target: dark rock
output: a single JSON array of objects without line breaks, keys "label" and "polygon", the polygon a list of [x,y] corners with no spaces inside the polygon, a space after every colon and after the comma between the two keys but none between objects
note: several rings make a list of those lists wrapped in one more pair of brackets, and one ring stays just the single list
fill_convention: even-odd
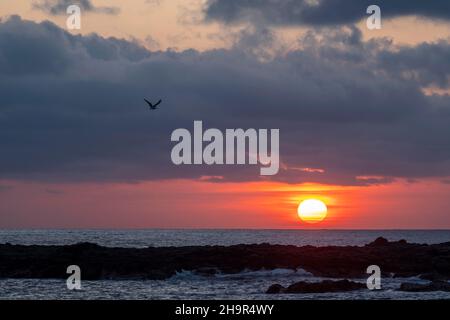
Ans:
[{"label": "dark rock", "polygon": [[382,237],[378,237],[376,240],[368,244],[367,246],[385,246],[389,244],[389,241],[386,239]]},{"label": "dark rock", "polygon": [[274,284],[270,286],[266,292],[268,294],[275,294],[280,293],[286,289],[281,285],[279,284]]},{"label": "dark rock", "polygon": [[62,246],[20,245],[10,245],[0,244],[0,278],[67,278],[66,270],[68,265],[79,265],[82,271],[82,276],[85,280],[134,278],[151,279],[167,279],[181,270],[193,271],[203,275],[210,275],[217,272],[233,274],[248,270],[270,270],[278,268],[295,269],[301,268],[317,276],[336,278],[348,278],[367,277],[366,270],[369,265],[379,265],[383,274],[394,274],[399,277],[438,274],[441,279],[450,278],[450,243],[429,245],[411,244],[402,241],[390,242],[383,238],[379,238],[367,246],[325,247],[259,244],[226,246],[155,247],[144,248],[111,248],[89,243]]},{"label": "dark rock", "polygon": [[319,282],[307,282],[301,281],[293,284],[285,288],[279,284],[275,284],[269,287],[266,293],[321,293],[340,292],[344,292],[358,290],[367,288],[365,284],[357,282],[350,281],[345,279],[346,280],[331,281],[333,280],[326,280]]},{"label": "dark rock", "polygon": [[402,283],[399,290],[401,291],[412,292],[424,292],[437,291],[441,291],[450,292],[450,283],[449,283],[445,281],[433,281],[427,284],[406,283]]}]

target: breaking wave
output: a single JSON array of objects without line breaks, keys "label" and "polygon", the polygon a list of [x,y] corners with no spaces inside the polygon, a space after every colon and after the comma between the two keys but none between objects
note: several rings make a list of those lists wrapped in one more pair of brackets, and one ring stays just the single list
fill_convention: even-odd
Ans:
[{"label": "breaking wave", "polygon": [[207,273],[201,271],[195,270],[182,270],[181,272],[177,272],[171,279],[190,279],[211,278],[211,277],[219,279],[256,278],[271,278],[290,277],[294,276],[299,277],[313,277],[313,275],[305,270],[300,268],[296,269],[290,269],[278,268],[269,270],[265,269],[257,270],[244,270],[238,273],[225,273],[218,271]]}]

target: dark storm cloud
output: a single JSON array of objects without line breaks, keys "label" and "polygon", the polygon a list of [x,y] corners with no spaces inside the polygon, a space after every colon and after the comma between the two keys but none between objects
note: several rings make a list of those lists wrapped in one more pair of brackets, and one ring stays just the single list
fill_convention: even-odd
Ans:
[{"label": "dark storm cloud", "polygon": [[441,88],[445,88],[449,86],[450,80],[450,47],[448,41],[441,41],[436,43],[424,43],[412,48],[410,47],[400,47],[397,52],[383,52],[380,56],[380,62],[383,68],[388,71],[393,75],[400,75],[406,78],[414,78],[425,86],[437,86]]},{"label": "dark storm cloud", "polygon": [[33,8],[44,11],[52,15],[56,15],[65,14],[67,9],[70,5],[79,5],[82,11],[87,12],[92,12],[106,14],[115,15],[119,13],[120,9],[116,7],[95,6],[90,0],[79,0],[75,1],[71,0],[38,0],[33,2]]},{"label": "dark storm cloud", "polygon": [[[150,52],[135,43],[96,36],[74,36],[48,22],[38,24],[13,17],[0,24],[0,168],[0,179],[124,181],[171,178],[199,178],[203,176],[224,176],[220,181],[260,179],[258,166],[173,166],[170,157],[171,148],[170,133],[177,128],[192,128],[194,120],[203,120],[204,128],[279,128],[282,169],[273,179],[295,182],[315,181],[328,183],[359,184],[379,183],[397,177],[413,178],[450,176],[450,96],[425,96],[421,90],[423,83],[442,83],[444,69],[434,70],[427,59],[412,58],[395,67],[402,72],[390,72],[391,64],[410,50],[422,57],[421,46],[397,50],[386,40],[363,42],[359,30],[352,28],[316,37],[312,32],[302,38],[301,49],[268,60],[260,59],[258,50],[247,49],[276,40],[266,31],[252,37],[247,33],[232,49],[201,52],[193,50],[181,52]],[[441,42],[427,47],[426,52],[443,61],[450,44]],[[160,110],[149,112],[143,97],[164,100]],[[324,173],[301,171],[302,167],[325,169]],[[421,77],[413,77],[403,74],[402,68],[409,69]]]},{"label": "dark storm cloud", "polygon": [[444,0],[381,0],[377,1],[367,0],[208,0],[205,9],[206,18],[210,20],[217,20],[229,23],[248,21],[258,21],[268,25],[302,25],[327,26],[354,23],[367,16],[366,11],[368,6],[375,4],[381,7],[383,18],[390,18],[411,15],[448,20],[450,19],[450,1]]},{"label": "dark storm cloud", "polygon": [[88,59],[104,61],[118,60],[123,59],[133,61],[137,61],[150,55],[148,51],[131,42],[113,38],[105,39],[94,34],[87,36],[69,36],[66,32],[49,22],[42,22],[36,30],[36,25],[31,22],[22,21],[17,17],[12,17],[9,21],[2,24],[0,31],[0,68],[2,73],[13,74],[17,76],[29,74],[63,74],[70,68],[78,65],[80,61]]}]

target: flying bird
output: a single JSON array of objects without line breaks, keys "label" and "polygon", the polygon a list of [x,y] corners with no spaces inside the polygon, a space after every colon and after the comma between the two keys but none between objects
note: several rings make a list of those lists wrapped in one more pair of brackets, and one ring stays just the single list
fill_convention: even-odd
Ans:
[{"label": "flying bird", "polygon": [[154,104],[151,103],[151,102],[144,98],[145,102],[149,105],[150,109],[153,110],[157,109],[157,107],[162,101],[161,99],[157,102]]}]

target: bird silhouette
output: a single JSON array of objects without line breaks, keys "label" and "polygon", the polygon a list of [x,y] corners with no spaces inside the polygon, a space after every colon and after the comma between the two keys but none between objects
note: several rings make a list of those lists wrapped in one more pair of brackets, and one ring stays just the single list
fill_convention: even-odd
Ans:
[{"label": "bird silhouette", "polygon": [[149,105],[150,109],[153,110],[158,109],[157,107],[162,101],[161,99],[157,102],[154,104],[151,103],[151,102],[144,98],[145,102]]}]

